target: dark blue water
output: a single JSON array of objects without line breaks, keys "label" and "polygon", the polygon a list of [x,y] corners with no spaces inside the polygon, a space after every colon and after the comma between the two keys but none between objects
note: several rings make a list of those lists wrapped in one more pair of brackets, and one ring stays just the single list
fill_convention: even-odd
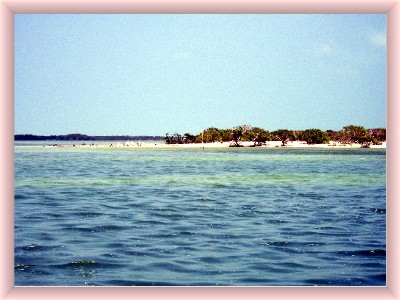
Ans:
[{"label": "dark blue water", "polygon": [[209,149],[166,149],[48,148],[15,146],[15,285],[68,286],[84,285],[107,286],[154,285],[207,286],[222,285],[259,286],[302,285],[381,286],[386,284],[386,151],[382,149]]}]

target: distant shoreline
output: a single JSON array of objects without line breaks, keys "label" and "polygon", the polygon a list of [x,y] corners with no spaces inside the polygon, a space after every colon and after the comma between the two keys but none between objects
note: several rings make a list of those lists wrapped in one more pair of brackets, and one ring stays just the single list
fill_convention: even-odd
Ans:
[{"label": "distant shoreline", "polygon": [[[214,148],[230,148],[230,142],[201,143],[181,144],[176,144],[154,143],[155,141],[151,142],[133,142],[98,144],[60,144],[38,145],[19,145],[15,147],[53,148],[107,148],[111,149],[132,148],[142,148],[165,149],[199,149],[203,148],[207,149]],[[343,144],[332,142],[325,144],[308,144],[302,141],[297,141],[289,142],[284,146],[282,146],[282,142],[278,141],[268,141],[265,145],[254,147],[257,148],[310,148],[333,149],[346,149],[363,148],[361,144]],[[386,149],[386,142],[383,142],[382,145],[371,145],[367,148],[374,149]],[[252,142],[242,142],[242,148],[248,148],[253,147],[254,143]],[[237,148],[236,146],[231,148]]]},{"label": "distant shoreline", "polygon": [[128,141],[126,140],[133,141],[147,141],[151,140],[153,141],[157,140],[163,141],[165,137],[161,136],[133,136],[125,135],[119,136],[115,135],[105,136],[90,136],[82,134],[53,135],[46,136],[44,135],[22,134],[14,135],[14,140],[17,141],[77,141],[82,141],[80,142],[89,141]]}]

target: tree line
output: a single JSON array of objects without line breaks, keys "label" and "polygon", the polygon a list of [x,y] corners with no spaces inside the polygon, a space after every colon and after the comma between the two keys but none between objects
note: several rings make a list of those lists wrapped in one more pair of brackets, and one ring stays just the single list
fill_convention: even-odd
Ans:
[{"label": "tree line", "polygon": [[48,140],[59,141],[122,141],[133,140],[137,141],[154,140],[163,140],[163,136],[126,136],[128,135],[122,136],[92,136],[81,134],[75,133],[77,134],[57,135],[53,135],[47,136],[27,134],[17,135],[13,136],[15,141],[44,141]]},{"label": "tree line", "polygon": [[249,125],[243,125],[228,129],[222,129],[211,127],[195,135],[188,133],[181,134],[177,133],[171,134],[167,133],[164,138],[166,144],[176,144],[203,143],[230,142],[231,147],[241,147],[243,142],[253,142],[252,147],[265,145],[269,141],[280,141],[284,147],[289,141],[303,141],[309,144],[324,144],[334,142],[342,144],[360,144],[366,147],[372,145],[379,145],[386,140],[386,129],[382,128],[366,129],[361,126],[349,125],[338,131],[331,130],[323,131],[319,129],[293,130],[285,129],[281,129],[273,131],[269,131],[258,127],[253,127]]}]

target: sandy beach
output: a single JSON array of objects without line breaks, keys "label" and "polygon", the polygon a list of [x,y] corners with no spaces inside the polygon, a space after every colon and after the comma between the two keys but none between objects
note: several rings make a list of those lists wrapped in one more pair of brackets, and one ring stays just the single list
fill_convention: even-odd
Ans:
[{"label": "sandy beach", "polygon": [[[164,149],[183,148],[228,148],[231,144],[228,142],[204,143],[182,144],[166,144],[162,142],[121,142],[111,143],[107,144],[103,143],[98,144],[94,143],[88,144],[83,143],[74,145],[57,143],[44,146],[33,146],[35,147],[58,148],[65,148],[63,147],[72,148],[160,148]],[[305,142],[299,141],[288,142],[284,147],[280,141],[270,141],[263,145],[258,148],[324,148],[328,149],[337,148],[361,148],[362,144],[343,144],[332,142],[328,144],[313,144],[309,145]],[[240,144],[244,147],[251,147],[255,144],[252,142],[243,142]],[[383,142],[382,145],[371,145],[370,148],[386,148],[386,142]]]}]

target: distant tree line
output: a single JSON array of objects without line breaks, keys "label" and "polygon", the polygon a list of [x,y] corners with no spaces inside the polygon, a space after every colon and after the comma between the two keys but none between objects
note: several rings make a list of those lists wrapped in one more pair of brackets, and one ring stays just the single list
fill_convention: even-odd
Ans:
[{"label": "distant tree line", "polygon": [[364,127],[352,125],[346,126],[340,131],[329,130],[325,131],[318,129],[295,130],[281,129],[273,131],[269,131],[258,127],[253,127],[249,125],[243,125],[228,129],[220,129],[211,127],[196,135],[188,133],[182,134],[177,133],[171,134],[167,133],[164,138],[166,144],[176,144],[203,143],[230,142],[231,147],[241,147],[243,142],[253,142],[252,146],[260,146],[265,144],[269,141],[280,141],[284,147],[289,141],[303,141],[309,144],[321,144],[333,142],[343,144],[352,144],[356,143],[367,147],[373,144],[378,145],[386,140],[386,128],[365,129]]},{"label": "distant tree line", "polygon": [[82,134],[53,135],[47,136],[27,134],[23,134],[21,135],[15,135],[14,137],[15,141],[45,141],[49,140],[60,141],[106,141],[104,140],[111,141],[117,141],[138,140],[142,141],[149,140],[164,140],[163,136],[90,136]]}]

